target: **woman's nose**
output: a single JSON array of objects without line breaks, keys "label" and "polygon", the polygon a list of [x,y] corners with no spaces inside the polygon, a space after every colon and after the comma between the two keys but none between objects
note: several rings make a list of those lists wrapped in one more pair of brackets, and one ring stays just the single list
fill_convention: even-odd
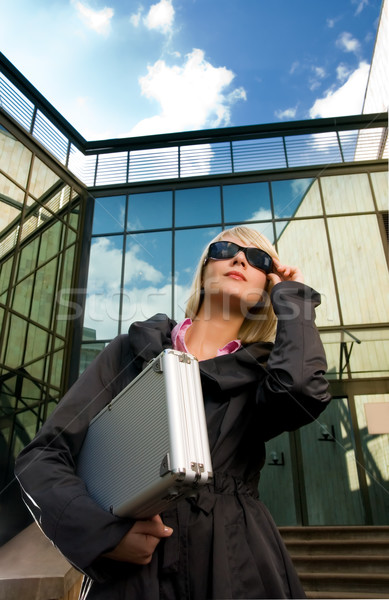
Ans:
[{"label": "woman's nose", "polygon": [[240,264],[243,266],[247,266],[247,260],[244,252],[243,251],[239,251],[238,254],[233,257],[233,264]]}]

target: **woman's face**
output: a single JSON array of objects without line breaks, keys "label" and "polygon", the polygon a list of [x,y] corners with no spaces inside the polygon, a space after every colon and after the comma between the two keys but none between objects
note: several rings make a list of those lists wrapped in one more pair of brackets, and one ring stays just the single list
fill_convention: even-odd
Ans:
[{"label": "woman's face", "polygon": [[[262,271],[250,265],[243,251],[239,251],[237,255],[229,259],[217,260],[209,259],[203,271],[203,276],[204,300],[208,299],[210,302],[220,301],[226,304],[226,299],[229,298],[228,306],[236,308],[239,307],[244,316],[248,309],[256,305],[262,298],[267,280],[267,275]],[[245,247],[247,245],[231,235],[227,235],[222,238],[223,241],[229,241]],[[255,247],[249,245],[246,247]]]}]

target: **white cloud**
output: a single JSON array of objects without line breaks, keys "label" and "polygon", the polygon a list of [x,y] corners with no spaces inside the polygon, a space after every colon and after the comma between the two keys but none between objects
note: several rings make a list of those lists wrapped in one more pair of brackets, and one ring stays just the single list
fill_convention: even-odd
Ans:
[{"label": "white cloud", "polygon": [[[117,292],[120,287],[120,268],[122,257],[122,249],[115,247],[111,240],[107,238],[100,238],[91,246],[91,260],[88,281],[88,288],[91,293],[110,292]],[[139,252],[144,252],[139,246],[133,245],[126,253],[125,258],[126,262],[125,277],[124,285],[128,285],[133,282],[138,280],[149,282],[155,285],[161,282],[164,277],[162,273],[145,260],[138,257]]]},{"label": "white cloud", "polygon": [[320,67],[311,67],[312,73],[313,71],[313,75],[314,76],[309,79],[309,89],[312,91],[316,89],[321,86],[321,80],[325,78],[326,76],[326,72],[324,68]]},{"label": "white cloud", "polygon": [[278,119],[282,120],[283,119],[292,119],[296,116],[297,108],[298,107],[293,107],[282,110],[284,111],[279,110],[275,111],[275,115]]},{"label": "white cloud", "polygon": [[369,65],[365,62],[361,62],[356,70],[352,72],[346,81],[341,87],[327,91],[325,97],[317,99],[310,110],[310,117],[313,118],[321,117],[321,118],[337,116],[343,116],[361,113],[362,109],[369,71]]},{"label": "white cloud", "polygon": [[175,12],[171,0],[161,0],[156,4],[152,5],[148,13],[144,19],[144,23],[148,29],[153,29],[160,30],[161,32],[166,34],[171,32],[174,20],[174,16]]},{"label": "white cloud", "polygon": [[341,82],[343,82],[347,79],[351,72],[350,68],[343,64],[341,64],[337,67],[336,71],[337,75],[337,79]]},{"label": "white cloud", "polygon": [[325,77],[326,76],[326,72],[324,68],[320,67],[313,67],[314,72],[317,77],[321,79]]},{"label": "white cloud", "polygon": [[206,127],[215,127],[228,125],[230,121],[230,115],[231,105],[239,100],[246,99],[246,91],[242,88],[237,88],[230,92],[225,92],[236,75],[225,67],[215,67],[205,60],[203,51],[195,48],[187,57],[182,67],[178,65],[168,66],[163,59],[148,67],[148,73],[139,80],[143,95],[158,102],[161,108],[160,114],[143,120],[133,128],[130,135],[144,135],[178,131],[200,129]]},{"label": "white cloud", "polygon": [[358,40],[352,36],[349,32],[343,32],[338,38],[336,42],[337,46],[346,52],[351,52],[358,53],[360,48],[360,44]]},{"label": "white cloud", "polygon": [[271,210],[262,208],[260,208],[260,209],[256,211],[251,215],[250,220],[257,221],[265,221],[270,220],[272,219],[272,215]]},{"label": "white cloud", "polygon": [[138,27],[140,23],[141,15],[141,10],[139,10],[138,13],[132,14],[130,17],[130,22],[134,27]]},{"label": "white cloud", "polygon": [[369,4],[369,0],[352,0],[353,4],[357,4],[357,8],[355,14],[356,15],[360,14],[364,8],[366,6]]},{"label": "white cloud", "polygon": [[79,1],[72,0],[73,5],[74,4],[80,18],[87,27],[102,35],[108,35],[110,31],[111,20],[114,15],[114,11],[112,8],[106,7],[100,10],[94,10],[87,5]]}]

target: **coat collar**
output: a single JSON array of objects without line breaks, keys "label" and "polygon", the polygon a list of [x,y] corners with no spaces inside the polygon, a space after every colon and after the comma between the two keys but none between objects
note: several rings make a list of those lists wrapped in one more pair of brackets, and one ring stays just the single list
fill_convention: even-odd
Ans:
[{"label": "coat collar", "polygon": [[[236,388],[258,381],[259,375],[258,364],[265,365],[273,345],[272,343],[259,342],[245,345],[234,353],[199,362],[201,374],[220,389],[231,391]],[[130,352],[140,371],[164,349],[172,347],[171,331],[177,323],[164,314],[159,313],[145,321],[133,323],[129,329],[129,336]]]}]

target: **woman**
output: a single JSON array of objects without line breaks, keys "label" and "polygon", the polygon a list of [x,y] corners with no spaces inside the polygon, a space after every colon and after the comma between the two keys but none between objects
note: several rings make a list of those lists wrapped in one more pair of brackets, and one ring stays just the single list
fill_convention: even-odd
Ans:
[{"label": "woman", "polygon": [[[265,461],[265,442],[286,430],[293,430],[317,418],[329,402],[328,385],[324,377],[326,361],[314,320],[315,307],[320,303],[319,295],[304,284],[299,268],[282,265],[271,243],[256,231],[243,227],[236,227],[217,236],[204,252],[197,270],[185,321],[177,324],[164,315],[133,324],[128,335],[119,336],[103,351],[69,391],[33,441],[20,455],[16,469],[25,501],[42,529],[69,561],[86,574],[82,595],[89,600],[97,599],[194,600],[237,598],[303,598],[304,592],[272,518],[258,498],[259,472]],[[88,495],[84,485],[75,475],[75,463],[90,420],[162,350],[171,347],[188,351],[199,358],[208,431],[215,477],[213,483],[205,486],[194,498],[183,500],[173,508],[146,521],[118,518],[98,507]]]}]

